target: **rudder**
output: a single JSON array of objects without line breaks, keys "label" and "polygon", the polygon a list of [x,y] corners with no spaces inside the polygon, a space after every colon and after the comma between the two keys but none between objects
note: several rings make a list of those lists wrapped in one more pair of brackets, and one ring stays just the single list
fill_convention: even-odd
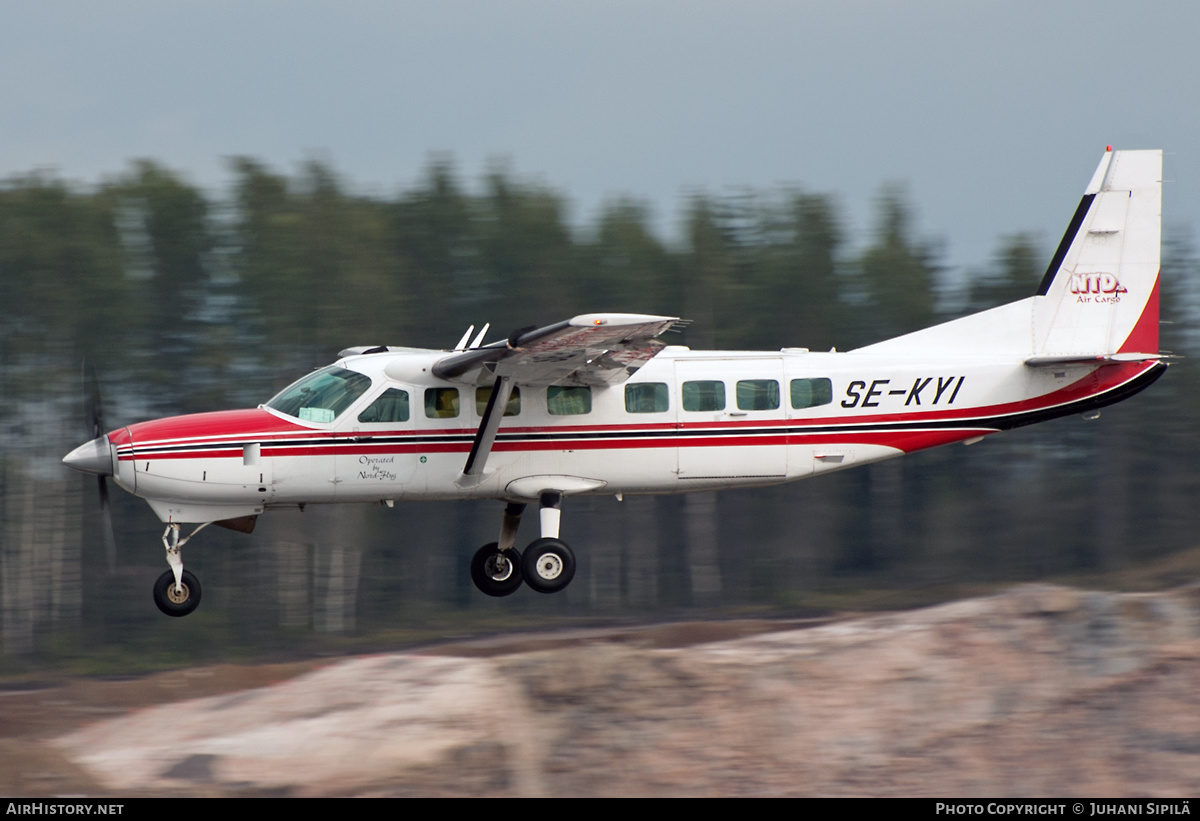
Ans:
[{"label": "rudder", "polygon": [[1044,276],[1033,304],[1034,359],[1044,360],[1099,357],[1133,358],[1158,354],[1158,284],[1160,261],[1162,151],[1113,151],[1109,149],[1101,161]]}]

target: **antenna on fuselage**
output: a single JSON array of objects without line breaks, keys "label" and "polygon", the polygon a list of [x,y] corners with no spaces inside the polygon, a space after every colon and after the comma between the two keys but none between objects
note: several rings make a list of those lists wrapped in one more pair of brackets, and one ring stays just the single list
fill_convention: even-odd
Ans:
[{"label": "antenna on fuselage", "polygon": [[466,346],[467,342],[474,330],[475,327],[472,323],[468,328],[452,350],[457,351],[461,351],[466,350]]},{"label": "antenna on fuselage", "polygon": [[486,334],[490,327],[490,323],[485,323],[482,329],[469,346],[469,349],[475,349],[480,346]]}]

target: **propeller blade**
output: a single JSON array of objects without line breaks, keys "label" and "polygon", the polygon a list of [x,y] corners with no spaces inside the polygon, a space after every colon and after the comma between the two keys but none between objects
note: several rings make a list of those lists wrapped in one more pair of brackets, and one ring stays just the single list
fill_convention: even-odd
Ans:
[{"label": "propeller blade", "polygon": [[103,411],[98,379],[95,368],[85,359],[82,364],[82,379],[84,391],[84,401],[85,421],[93,439],[106,432],[103,420]]},{"label": "propeller blade", "polygon": [[[84,392],[84,402],[85,424],[90,433],[90,439],[94,440],[104,435],[107,431],[103,416],[103,406],[96,369],[85,359],[82,363],[82,380]],[[109,506],[109,496],[105,472],[97,475],[99,504],[102,518],[102,528],[107,566],[110,573],[115,572],[116,558],[116,548],[115,531]]]},{"label": "propeller blade", "polygon": [[98,484],[100,505],[103,522],[102,532],[105,543],[105,551],[107,566],[110,573],[115,572],[116,560],[116,548],[115,531],[109,506],[107,482],[105,476],[98,476]]}]

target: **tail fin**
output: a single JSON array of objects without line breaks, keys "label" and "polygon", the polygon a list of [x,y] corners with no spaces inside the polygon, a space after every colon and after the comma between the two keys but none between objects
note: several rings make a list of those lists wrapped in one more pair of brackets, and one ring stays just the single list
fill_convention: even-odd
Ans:
[{"label": "tail fin", "polygon": [[1070,359],[1099,358],[1135,359],[1156,357],[1158,350],[1162,151],[1154,150],[1113,152],[1110,148],[1104,155],[1047,270],[1033,302],[1033,350],[1030,363]]},{"label": "tail fin", "polygon": [[932,347],[965,354],[1018,356],[1031,366],[1074,361],[1158,359],[1161,175],[1162,151],[1156,150],[1114,152],[1109,148],[1093,176],[1035,296],[861,348],[857,351],[901,355],[926,354]]}]

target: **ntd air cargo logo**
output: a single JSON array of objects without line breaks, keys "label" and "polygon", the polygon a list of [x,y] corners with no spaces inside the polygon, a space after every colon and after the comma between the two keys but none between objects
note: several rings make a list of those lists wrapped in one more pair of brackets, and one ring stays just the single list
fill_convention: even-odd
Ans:
[{"label": "ntd air cargo logo", "polygon": [[1077,302],[1084,303],[1116,303],[1120,301],[1122,294],[1127,293],[1127,289],[1123,286],[1115,275],[1110,273],[1089,273],[1087,274],[1072,274],[1070,280],[1069,291],[1077,296]]}]

